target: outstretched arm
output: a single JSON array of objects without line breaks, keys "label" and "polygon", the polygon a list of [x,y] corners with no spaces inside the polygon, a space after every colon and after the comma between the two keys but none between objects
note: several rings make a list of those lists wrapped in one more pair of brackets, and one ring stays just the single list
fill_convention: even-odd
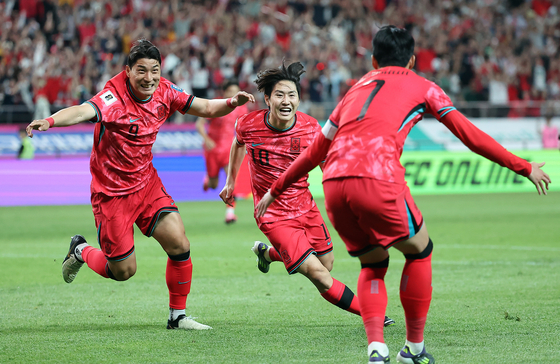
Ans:
[{"label": "outstretched arm", "polygon": [[248,102],[254,103],[255,99],[253,95],[243,91],[239,91],[236,95],[228,99],[214,99],[210,100],[196,97],[188,111],[189,114],[201,117],[210,118],[223,116],[228,114],[238,106],[242,106]]},{"label": "outstretched arm", "polygon": [[550,178],[545,172],[540,169],[545,163],[528,162],[508,151],[490,136],[479,129],[466,118],[463,114],[456,110],[446,114],[440,121],[458,138],[472,151],[490,160],[519,174],[529,178],[536,187],[539,194],[544,193],[546,196],[546,191],[550,182]]},{"label": "outstretched arm", "polygon": [[47,119],[43,119],[35,120],[26,127],[26,132],[29,137],[33,137],[33,130],[45,131],[54,126],[61,127],[73,125],[90,120],[96,116],[96,112],[92,105],[85,103],[80,105],[68,107],[57,112]]},{"label": "outstretched arm", "polygon": [[227,176],[226,183],[219,195],[226,204],[232,205],[234,201],[233,193],[237,176],[245,155],[245,145],[241,145],[237,142],[237,138],[234,138],[232,144],[230,151],[229,163],[227,170]]},{"label": "outstretched arm", "polygon": [[272,185],[270,189],[259,202],[256,207],[256,217],[263,217],[271,203],[290,186],[322,162],[323,162],[331,143],[331,140],[326,138],[321,132],[314,141],[290,166]]}]

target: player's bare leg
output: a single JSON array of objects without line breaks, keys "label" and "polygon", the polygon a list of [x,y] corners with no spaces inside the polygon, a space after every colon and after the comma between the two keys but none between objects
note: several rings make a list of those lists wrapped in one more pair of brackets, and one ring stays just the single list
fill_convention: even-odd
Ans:
[{"label": "player's bare leg", "polygon": [[431,260],[433,244],[428,234],[425,224],[415,236],[405,241],[399,243],[393,246],[404,254],[406,261],[401,278],[400,293],[401,301],[405,314],[407,332],[405,345],[399,353],[397,357],[397,362],[404,364],[411,364],[419,362],[430,364],[435,362],[433,356],[426,352],[424,341],[424,329],[432,295],[432,275]]},{"label": "player's bare leg", "polygon": [[185,329],[204,330],[211,329],[211,327],[197,322],[191,317],[187,317],[185,312],[186,308],[186,300],[191,288],[192,272],[192,262],[190,256],[190,243],[186,237],[183,222],[179,213],[163,213],[160,217],[152,236],[157,240],[168,255],[166,274],[166,280],[169,291],[170,303],[170,314],[167,327],[169,329]]}]

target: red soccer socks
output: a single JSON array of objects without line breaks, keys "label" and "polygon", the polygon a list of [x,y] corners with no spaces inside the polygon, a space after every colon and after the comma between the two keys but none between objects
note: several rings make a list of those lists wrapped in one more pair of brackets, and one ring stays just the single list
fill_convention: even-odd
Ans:
[{"label": "red soccer socks", "polygon": [[424,328],[432,296],[432,276],[431,259],[432,243],[430,239],[428,246],[424,252],[414,255],[405,255],[406,261],[403,271],[400,288],[400,298],[405,314],[407,333],[407,340],[411,342],[418,343],[423,341]]},{"label": "red soccer socks", "polygon": [[377,342],[384,343],[383,333],[387,301],[387,294],[384,279],[388,267],[389,257],[382,262],[371,264],[363,264],[358,281],[358,294],[361,313],[368,341],[368,343]]},{"label": "red soccer socks", "polygon": [[340,282],[333,278],[333,284],[327,292],[321,294],[322,297],[332,304],[336,305],[340,308],[355,314],[360,315],[360,305],[358,299],[350,289],[344,284]]},{"label": "red soccer socks", "polygon": [[166,282],[168,287],[170,300],[169,307],[174,309],[182,310],[186,308],[186,304],[187,296],[190,292],[193,266],[190,257],[190,251],[183,254],[173,256],[169,256],[166,269]]}]

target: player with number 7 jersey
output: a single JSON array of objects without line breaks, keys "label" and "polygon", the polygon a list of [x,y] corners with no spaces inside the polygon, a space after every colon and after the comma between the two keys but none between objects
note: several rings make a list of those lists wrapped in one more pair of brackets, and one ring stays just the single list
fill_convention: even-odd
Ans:
[{"label": "player with number 7 jersey", "polygon": [[384,278],[389,264],[389,248],[394,247],[402,253],[406,261],[402,273],[399,293],[406,320],[406,339],[404,347],[397,355],[397,362],[403,364],[433,364],[436,360],[426,350],[424,342],[424,330],[432,296],[432,272],[431,261],[433,246],[421,213],[415,204],[405,180],[405,169],[400,163],[404,142],[412,127],[421,120],[425,113],[432,114],[471,150],[530,179],[540,193],[545,193],[551,178],[539,168],[545,163],[528,162],[509,152],[493,139],[477,128],[453,106],[452,102],[439,86],[415,73],[414,39],[408,31],[394,26],[382,26],[373,39],[372,70],[360,79],[347,93],[331,114],[322,131],[312,144],[271,187],[258,204],[256,213],[257,217],[265,215],[268,204],[274,203],[291,184],[324,160],[323,181],[327,214],[345,244],[350,255],[359,258],[361,269],[358,285],[358,293],[368,344],[369,363],[390,363],[389,350],[384,340],[383,321],[388,301]]}]

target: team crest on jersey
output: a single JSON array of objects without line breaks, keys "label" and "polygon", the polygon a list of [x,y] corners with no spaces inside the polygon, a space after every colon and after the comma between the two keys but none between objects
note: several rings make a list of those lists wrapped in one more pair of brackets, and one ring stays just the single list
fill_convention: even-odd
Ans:
[{"label": "team crest on jersey", "polygon": [[284,261],[285,262],[289,264],[291,262],[291,258],[286,250],[283,250],[281,253],[282,257]]},{"label": "team crest on jersey", "polygon": [[161,105],[157,107],[157,117],[159,121],[165,117],[165,105]]},{"label": "team crest on jersey", "polygon": [[300,138],[291,138],[290,151],[291,152],[300,152],[301,144]]},{"label": "team crest on jersey", "polygon": [[112,104],[117,101],[117,99],[114,94],[110,91],[107,91],[100,96],[101,100],[105,103],[106,106],[108,106]]},{"label": "team crest on jersey", "polygon": [[171,84],[171,87],[175,90],[179,92],[184,92],[184,90],[183,89],[179,87],[174,84]]}]

